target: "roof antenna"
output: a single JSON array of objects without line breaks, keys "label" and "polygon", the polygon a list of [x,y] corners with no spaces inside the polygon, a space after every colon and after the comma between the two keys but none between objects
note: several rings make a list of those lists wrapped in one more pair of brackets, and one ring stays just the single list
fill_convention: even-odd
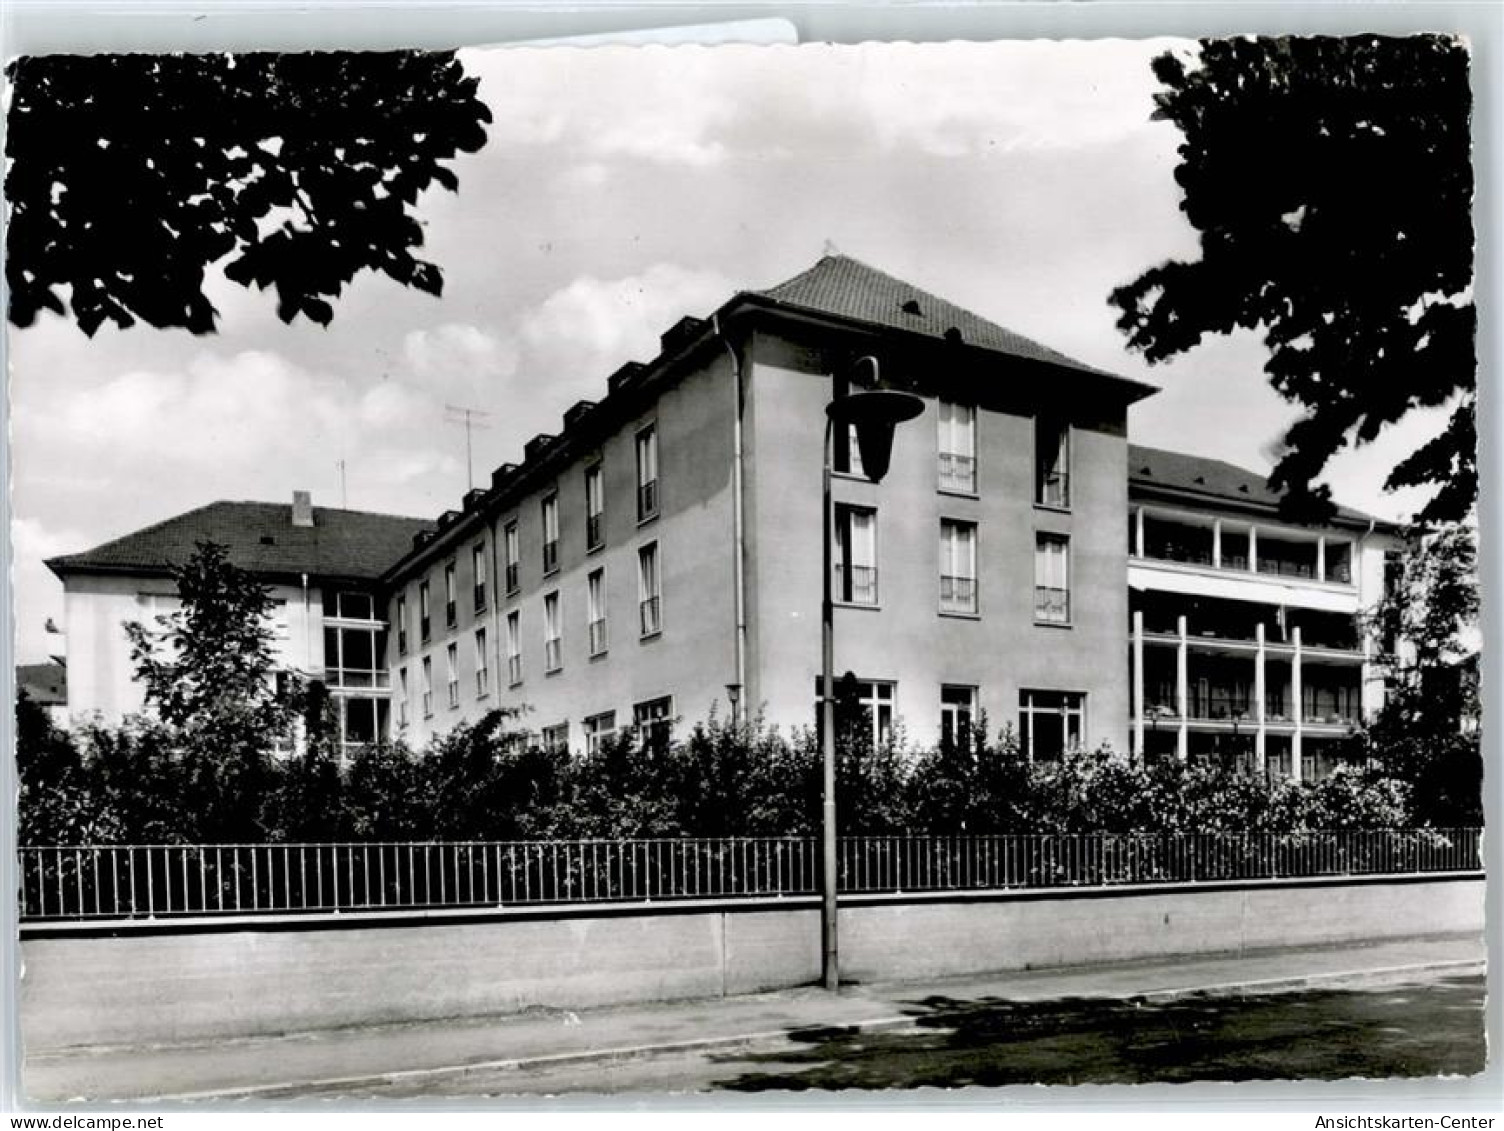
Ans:
[{"label": "roof antenna", "polygon": [[341,505],[341,509],[348,509],[347,483],[346,472],[346,460],[342,458],[337,461],[340,483]]}]

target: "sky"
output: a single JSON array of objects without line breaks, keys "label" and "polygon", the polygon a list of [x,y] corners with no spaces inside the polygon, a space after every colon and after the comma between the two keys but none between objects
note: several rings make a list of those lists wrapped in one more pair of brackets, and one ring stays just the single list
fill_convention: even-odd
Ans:
[{"label": "sky", "polygon": [[[1174,125],[1151,121],[1154,55],[1188,45],[1184,40],[835,46],[494,49],[461,52],[494,116],[483,150],[454,160],[458,193],[435,188],[419,200],[427,257],[445,272],[439,299],[367,274],[338,299],[330,327],[278,321],[273,298],[212,276],[208,291],[220,313],[218,333],[103,328],[92,340],[57,315],[9,333],[16,659],[29,663],[66,650],[45,622],[63,623],[63,587],[42,563],[218,499],[288,500],[301,488],[319,505],[431,517],[457,504],[467,485],[464,430],[445,406],[479,409],[472,464],[478,485],[538,432],[555,432],[568,405],[603,395],[606,376],[626,360],[651,360],[660,333],[684,314],[706,315],[739,290],[764,288],[802,272],[830,248],[859,259],[1086,363],[1153,383],[1162,391],[1130,410],[1130,438],[1268,471],[1271,446],[1299,413],[1267,387],[1262,342],[1251,332],[1211,339],[1171,363],[1151,366],[1127,350],[1107,300],[1110,290],[1165,259],[1197,257],[1196,235],[1179,213]],[[1325,476],[1338,500],[1385,518],[1406,519],[1424,496],[1380,490],[1389,466],[1442,428],[1444,413],[1415,414],[1368,447],[1339,456]]]}]

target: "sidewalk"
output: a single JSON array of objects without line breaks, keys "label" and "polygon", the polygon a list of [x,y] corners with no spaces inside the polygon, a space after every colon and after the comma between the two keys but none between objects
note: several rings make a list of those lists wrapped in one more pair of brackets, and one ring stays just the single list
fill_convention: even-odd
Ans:
[{"label": "sidewalk", "polygon": [[932,982],[846,987],[836,995],[811,987],[741,997],[618,1007],[577,1013],[542,1009],[511,1016],[329,1031],[193,1045],[71,1050],[26,1058],[21,1091],[33,1102],[183,1099],[217,1097],[288,1099],[305,1087],[328,1088],[537,1065],[589,1061],[699,1048],[724,1048],[778,1039],[793,1031],[833,1026],[870,1030],[903,1028],[933,1008],[922,1004],[933,997],[965,1002],[989,997],[1020,1001],[1078,997],[1129,997],[1294,988],[1314,983],[1407,979],[1428,972],[1460,972],[1482,968],[1485,950],[1481,937],[1446,937],[1328,948],[1308,948],[1065,969],[1008,972]]}]

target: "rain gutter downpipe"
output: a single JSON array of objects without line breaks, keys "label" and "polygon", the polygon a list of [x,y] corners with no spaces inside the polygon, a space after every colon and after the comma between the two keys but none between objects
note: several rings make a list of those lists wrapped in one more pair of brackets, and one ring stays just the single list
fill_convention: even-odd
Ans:
[{"label": "rain gutter downpipe", "polygon": [[746,669],[746,650],[747,632],[746,615],[743,477],[743,431],[744,377],[741,359],[720,325],[719,312],[714,312],[711,319],[714,332],[721,340],[730,358],[733,376],[734,411],[733,416],[732,504],[733,520],[733,575],[735,634],[735,666],[734,681],[738,697],[731,704],[732,724],[739,725],[742,711],[747,702]]}]

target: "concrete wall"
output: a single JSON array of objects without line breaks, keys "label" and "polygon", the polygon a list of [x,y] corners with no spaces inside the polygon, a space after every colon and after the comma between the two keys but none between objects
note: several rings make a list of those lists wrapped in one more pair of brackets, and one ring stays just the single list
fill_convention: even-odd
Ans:
[{"label": "concrete wall", "polygon": [[[22,1027],[30,1052],[86,1044],[169,1042],[514,1012],[533,1006],[568,1008],[754,992],[812,983],[819,975],[819,920],[813,899],[787,906],[706,906],[655,913],[592,913],[551,919],[527,915],[466,922],[133,934],[116,937],[31,936],[23,940]],[[1066,897],[994,897],[966,900],[889,900],[847,904],[840,913],[843,977],[857,981],[900,980],[1010,969],[1483,930],[1484,883],[1473,879],[1396,883],[1316,884]]]}]

